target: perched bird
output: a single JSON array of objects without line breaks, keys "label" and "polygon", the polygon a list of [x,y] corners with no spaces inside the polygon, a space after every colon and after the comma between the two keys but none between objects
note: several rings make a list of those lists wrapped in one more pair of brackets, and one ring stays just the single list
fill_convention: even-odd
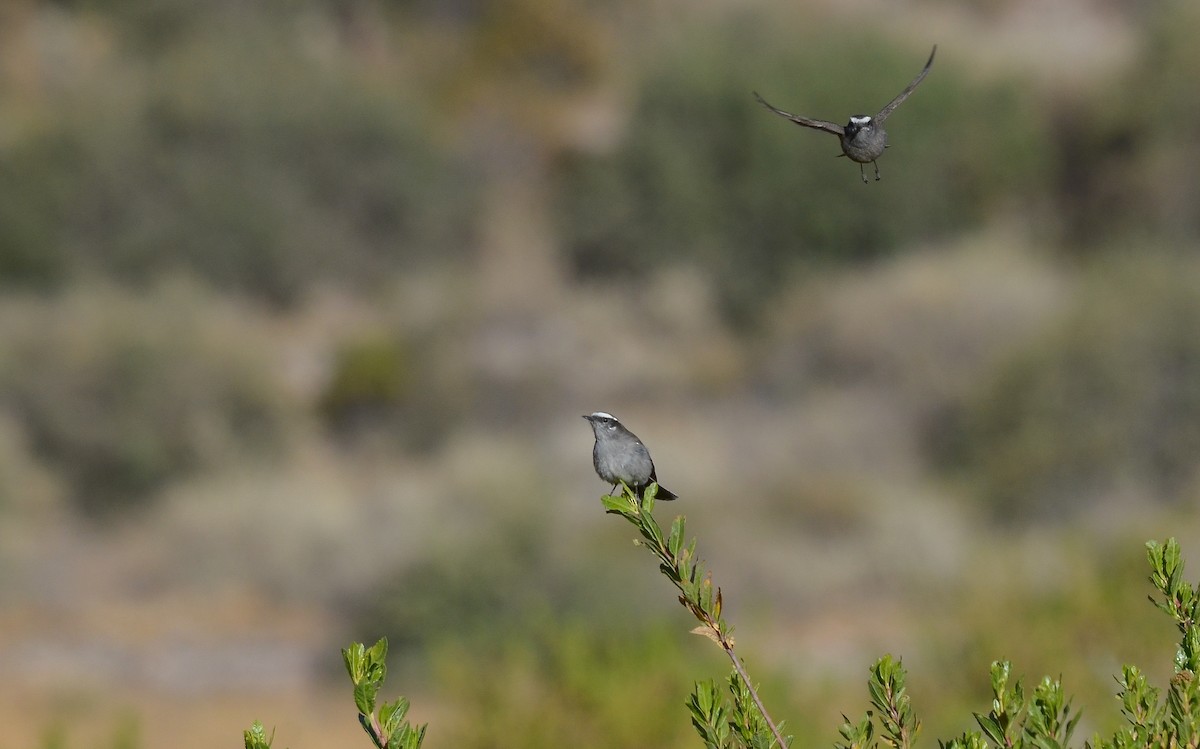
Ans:
[{"label": "perched bird", "polygon": [[[613,485],[611,491],[615,491],[618,484],[622,481],[633,490],[640,500],[645,489],[651,482],[657,482],[655,467],[648,450],[637,436],[624,427],[613,415],[603,412],[596,412],[582,417],[590,422],[595,438],[593,453],[593,465],[600,478]],[[660,485],[655,498],[661,500],[677,500],[677,495]]]},{"label": "perched bird", "polygon": [[757,92],[753,92],[756,99],[771,111],[788,119],[797,124],[835,134],[839,137],[843,155],[860,164],[860,172],[863,182],[868,183],[862,165],[872,163],[875,168],[875,180],[881,179],[876,161],[888,146],[886,132],[882,127],[883,122],[915,89],[927,75],[932,65],[938,46],[934,45],[930,57],[922,70],[906,88],[874,116],[860,115],[851,116],[848,123],[844,126],[822,120],[812,119],[780,110],[765,101]]}]

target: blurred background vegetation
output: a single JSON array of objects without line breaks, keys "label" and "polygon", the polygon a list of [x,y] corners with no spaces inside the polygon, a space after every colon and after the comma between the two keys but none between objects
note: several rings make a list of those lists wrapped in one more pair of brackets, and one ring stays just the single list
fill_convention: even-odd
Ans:
[{"label": "blurred background vegetation", "polygon": [[[151,746],[164,720],[180,748],[228,742],[259,717],[292,747],[364,740],[345,712],[337,647],[387,634],[414,720],[431,723],[428,746],[694,746],[683,702],[692,681],[724,672],[620,524],[602,515],[582,412],[612,410],[646,439],[691,523],[775,712],[804,743],[831,743],[842,714],[861,709],[865,668],[883,651],[903,655],[929,739],[955,734],[987,697],[987,663],[1005,656],[1030,677],[1061,673],[1085,709],[1085,734],[1116,723],[1111,676],[1123,661],[1168,674],[1172,628],[1146,603],[1141,541],[1176,534],[1194,560],[1200,544],[1200,62],[1200,6],[1189,0],[1106,0],[635,2],[627,0],[11,0],[0,6],[0,712],[0,746]],[[785,109],[836,120],[879,108],[916,73],[934,42],[940,49],[931,77],[892,119],[882,181],[864,186],[831,138],[790,126],[753,102],[753,89]]]}]

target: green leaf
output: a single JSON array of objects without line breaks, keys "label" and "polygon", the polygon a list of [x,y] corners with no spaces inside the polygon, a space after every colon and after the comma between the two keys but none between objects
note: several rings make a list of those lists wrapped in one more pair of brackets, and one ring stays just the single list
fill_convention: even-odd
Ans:
[{"label": "green leaf", "polygon": [[835,749],[871,749],[874,745],[874,726],[872,720],[872,713],[868,710],[857,724],[852,722],[843,714],[843,723],[838,730],[844,742],[835,742]]},{"label": "green leaf", "polygon": [[964,733],[959,737],[955,738],[948,742],[939,741],[939,746],[943,749],[987,749],[987,745],[978,732],[969,731]]},{"label": "green leaf", "polygon": [[354,642],[349,647],[342,650],[343,659],[349,676],[354,684],[362,680],[364,673],[364,659],[365,647],[362,643]]},{"label": "green leaf", "polygon": [[707,747],[714,749],[724,749],[730,745],[730,733],[726,707],[721,698],[719,690],[714,680],[697,681],[687,703],[692,717],[692,725]]},{"label": "green leaf", "polygon": [[382,680],[386,671],[386,658],[388,650],[388,642],[386,636],[381,638],[369,649],[368,654],[372,664],[377,664],[384,669],[378,678]]},{"label": "green leaf", "polygon": [[685,520],[683,515],[674,517],[667,543],[667,549],[673,558],[677,558],[682,544],[684,533]]},{"label": "green leaf", "polygon": [[647,486],[644,492],[644,497],[649,497],[657,501],[657,496],[659,492],[660,488],[659,484],[657,482],[653,482]]},{"label": "green leaf", "polygon": [[706,720],[711,716],[713,706],[717,698],[717,687],[711,679],[703,682],[695,682],[694,687],[689,705],[694,715]]},{"label": "green leaf", "polygon": [[400,697],[392,702],[386,702],[380,708],[380,723],[382,731],[387,735],[394,733],[399,727],[403,725],[405,717],[409,708],[409,702],[405,697]]},{"label": "green leaf", "polygon": [[992,662],[991,667],[991,680],[993,693],[999,700],[1006,690],[1011,668],[1011,664],[1008,660],[1001,661],[997,660]]},{"label": "green leaf", "polygon": [[631,520],[635,519],[635,509],[632,503],[628,497],[623,495],[618,496],[610,495],[605,495],[601,499],[603,505],[607,513],[614,514],[619,514]]},{"label": "green leaf", "polygon": [[698,585],[690,579],[685,579],[680,581],[679,585],[683,598],[685,602],[695,604],[697,601],[697,591]]},{"label": "green leaf", "polygon": [[359,718],[360,725],[372,740],[373,744],[379,749],[383,749],[383,741],[386,737],[377,736],[372,723],[371,716],[360,713]]},{"label": "green leaf", "polygon": [[643,513],[641,516],[641,528],[644,536],[653,543],[655,550],[665,548],[665,542],[661,528],[649,513],[649,509],[643,506]]},{"label": "green leaf", "polygon": [[388,748],[395,747],[399,749],[418,749],[424,739],[427,727],[426,725],[422,725],[414,729],[411,726],[405,725],[393,735],[389,736]]},{"label": "green leaf", "polygon": [[274,736],[274,729],[270,737],[266,737],[264,725],[256,719],[249,730],[244,731],[244,745],[245,749],[270,749]]},{"label": "green leaf", "polygon": [[1123,667],[1122,674],[1117,680],[1121,688],[1118,695],[1122,702],[1122,709],[1132,725],[1148,728],[1157,722],[1160,710],[1159,701],[1159,690],[1148,685],[1144,676],[1139,669],[1134,666],[1127,665]]},{"label": "green leaf", "polygon": [[713,588],[710,576],[706,576],[702,582],[699,589],[700,598],[699,601],[701,609],[707,613],[711,613],[713,597]]},{"label": "green leaf", "polygon": [[870,698],[870,702],[878,709],[882,710],[886,708],[886,698],[882,683],[873,678],[869,683],[868,687]]},{"label": "green leaf", "polygon": [[992,741],[1000,746],[1004,746],[1005,742],[1005,738],[1004,731],[992,716],[979,713],[973,713],[974,717],[985,735]]},{"label": "green leaf", "polygon": [[372,715],[374,711],[376,697],[379,686],[378,684],[370,681],[363,681],[355,685],[354,692],[354,702],[360,714],[367,716]]},{"label": "green leaf", "polygon": [[[1072,736],[1082,716],[1082,711],[1075,713],[1071,719],[1067,721],[1063,737],[1064,744],[1069,744]],[[1064,712],[1064,718],[1070,711],[1070,706],[1068,705]]]}]

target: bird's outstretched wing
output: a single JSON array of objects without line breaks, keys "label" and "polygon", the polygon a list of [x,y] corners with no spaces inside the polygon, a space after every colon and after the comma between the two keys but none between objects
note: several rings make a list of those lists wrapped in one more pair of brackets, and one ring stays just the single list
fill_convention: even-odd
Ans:
[{"label": "bird's outstretched wing", "polygon": [[935,44],[929,58],[923,69],[909,85],[898,95],[890,102],[878,112],[874,119],[876,124],[882,123],[915,89],[923,80],[930,70],[936,53],[937,46]]},{"label": "bird's outstretched wing", "polygon": [[763,99],[757,92],[753,93],[758,102],[773,112],[788,119],[797,124],[807,127],[822,130],[840,136],[844,134],[844,128],[834,123],[822,120],[808,118],[783,111],[776,108]]}]

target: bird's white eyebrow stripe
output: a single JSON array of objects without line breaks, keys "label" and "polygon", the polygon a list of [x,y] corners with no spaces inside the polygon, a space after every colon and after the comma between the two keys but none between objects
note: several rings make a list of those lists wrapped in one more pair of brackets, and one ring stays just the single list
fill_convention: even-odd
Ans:
[{"label": "bird's white eyebrow stripe", "polygon": [[615,419],[611,414],[604,412],[595,412],[591,414],[592,418]]},{"label": "bird's white eyebrow stripe", "polygon": [[869,116],[864,116],[860,117],[856,116],[851,116],[850,121],[855,124],[862,125],[870,123],[872,118]]}]

